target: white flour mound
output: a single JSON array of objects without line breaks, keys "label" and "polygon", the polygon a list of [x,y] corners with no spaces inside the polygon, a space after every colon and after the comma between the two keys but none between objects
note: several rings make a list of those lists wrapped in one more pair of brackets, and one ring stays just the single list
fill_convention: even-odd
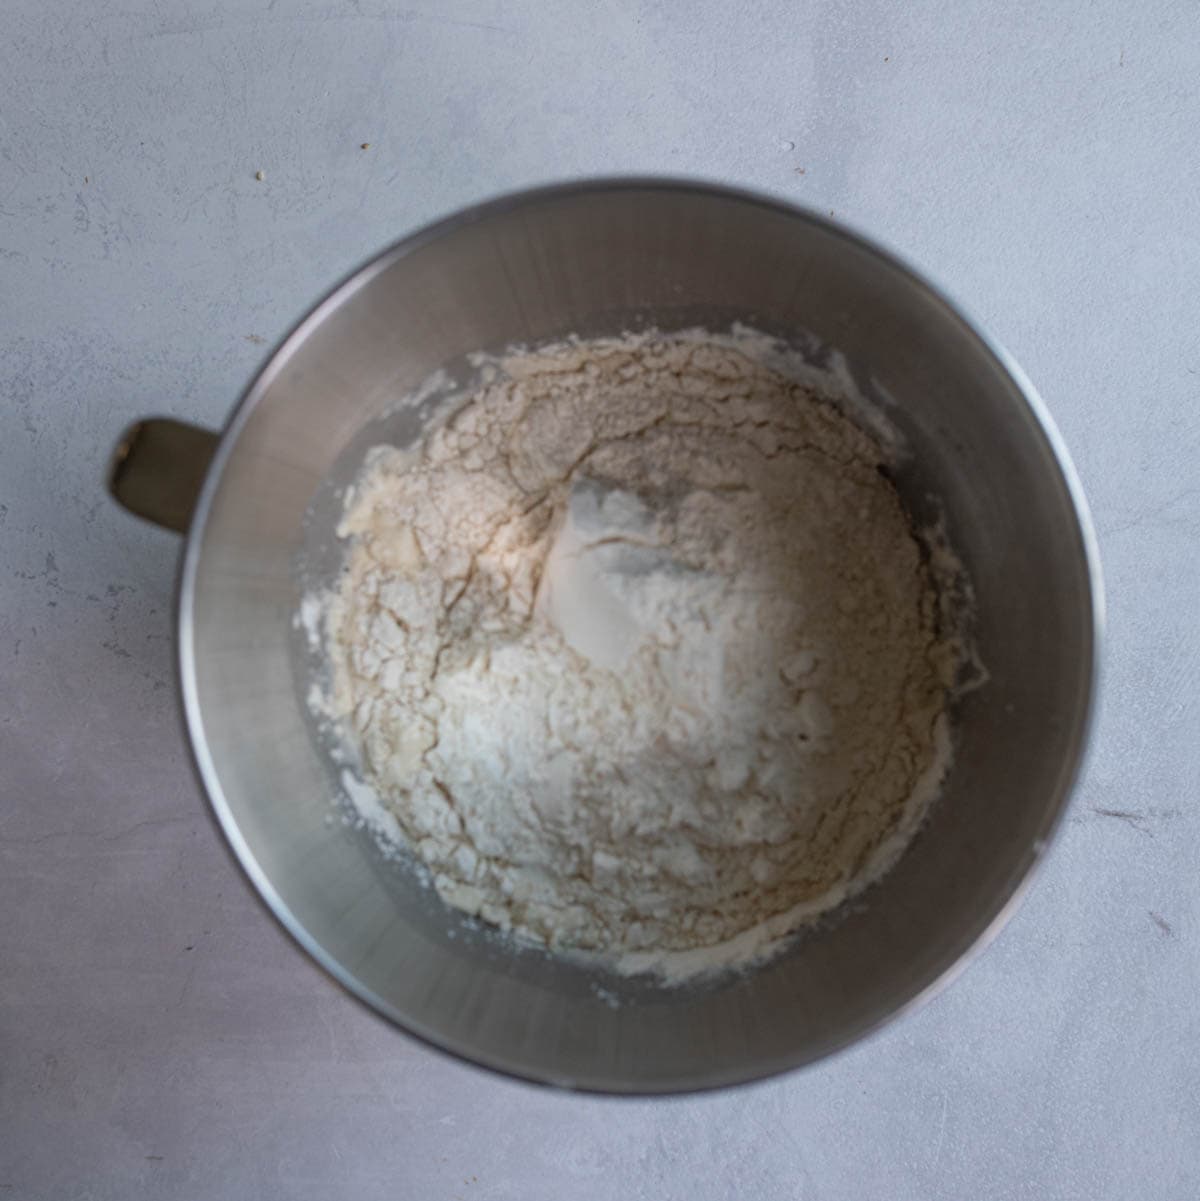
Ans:
[{"label": "white flour mound", "polygon": [[642,336],[567,345],[514,356],[415,452],[376,448],[353,493],[339,534],[350,540],[346,569],[324,612],[334,686],[326,704],[360,752],[364,779],[385,803],[446,902],[537,945],[599,953],[624,970],[680,975],[750,961],[887,870],[907,842],[938,788],[949,758],[944,708],[959,649],[937,633],[938,591],[872,438],[833,407],[742,351],[735,341]]}]

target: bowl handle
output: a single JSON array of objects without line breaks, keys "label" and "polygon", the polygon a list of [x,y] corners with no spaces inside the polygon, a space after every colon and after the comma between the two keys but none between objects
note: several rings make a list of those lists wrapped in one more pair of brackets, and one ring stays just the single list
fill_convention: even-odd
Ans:
[{"label": "bowl handle", "polygon": [[203,428],[168,418],[150,418],[135,423],[124,432],[112,454],[108,471],[107,484],[110,494],[124,507],[136,515],[178,533],[187,533],[194,506],[219,439],[219,434]]}]

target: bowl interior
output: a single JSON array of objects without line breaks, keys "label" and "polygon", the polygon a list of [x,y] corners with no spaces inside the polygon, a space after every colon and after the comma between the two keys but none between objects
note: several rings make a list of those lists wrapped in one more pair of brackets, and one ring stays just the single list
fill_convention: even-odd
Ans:
[{"label": "bowl interior", "polygon": [[[1044,849],[1079,765],[1089,717],[1094,651],[1093,563],[1075,500],[1049,432],[1003,361],[945,301],[893,260],[825,221],[754,197],[708,188],[645,182],[555,188],[483,207],[419,234],[364,269],[323,303],[277,352],[237,412],[220,450],[189,540],[181,597],[181,651],[188,722],[206,784],[233,848],[264,897],[300,942],[355,992],[408,1030],[466,1058],[519,1075],[573,1087],[633,1092],[674,1091],[748,1080],[816,1059],[873,1028],[941,979],[995,923]],[[896,483],[917,515],[931,513],[935,496],[976,590],[975,642],[990,679],[956,708],[956,762],[930,819],[895,869],[847,912],[756,972],[669,990],[506,945],[451,914],[366,836],[337,820],[338,781],[303,705],[305,662],[292,622],[303,589],[335,564],[335,488],[381,435],[402,443],[419,437],[426,411],[397,403],[439,367],[466,375],[465,354],[564,336],[614,334],[637,327],[726,329],[735,319],[784,337],[816,358],[838,351],[860,391],[882,406],[911,449]]]}]

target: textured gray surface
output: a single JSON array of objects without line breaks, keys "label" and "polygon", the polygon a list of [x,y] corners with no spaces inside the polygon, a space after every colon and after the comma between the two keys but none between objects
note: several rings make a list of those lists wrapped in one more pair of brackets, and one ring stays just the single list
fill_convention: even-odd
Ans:
[{"label": "textured gray surface", "polygon": [[[1200,474],[1200,170],[1200,8],[1181,3],[909,4],[548,3],[471,0],[404,8],[388,0],[129,0],[119,8],[80,0],[6,0],[0,54],[0,1011],[0,1197],[29,1198],[714,1198],[1194,1198],[1200,1190],[1200,813]],[[1110,631],[1104,704],[1091,765],[1049,867],[1008,931],[948,993],[870,1042],[815,1070],[730,1095],[632,1104],[561,1096],[488,1077],[407,1042],[347,1000],[291,947],[243,885],[211,829],[182,747],[172,685],[170,604],[178,543],[112,509],[100,491],[102,460],[124,422],[153,411],[219,423],[269,344],[347,268],[417,223],[501,189],[575,174],[637,170],[695,173],[766,188],[844,217],[903,250],[963,299],[1010,348],[1046,396],[1076,457],[1099,527],[1109,592]]]}]

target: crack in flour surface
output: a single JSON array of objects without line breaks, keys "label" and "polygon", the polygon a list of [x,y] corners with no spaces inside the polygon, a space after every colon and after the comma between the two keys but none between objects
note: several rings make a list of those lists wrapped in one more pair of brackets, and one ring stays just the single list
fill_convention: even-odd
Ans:
[{"label": "crack in flour surface", "polygon": [[832,405],[729,339],[640,335],[514,354],[415,450],[375,448],[349,498],[339,535],[349,540],[345,571],[322,608],[333,682],[323,704],[358,750],[363,773],[447,903],[534,944],[599,954],[623,970],[680,975],[751,961],[882,874],[902,851],[937,791],[949,759],[945,705],[959,650],[939,629],[939,590],[891,482],[880,443]]}]

